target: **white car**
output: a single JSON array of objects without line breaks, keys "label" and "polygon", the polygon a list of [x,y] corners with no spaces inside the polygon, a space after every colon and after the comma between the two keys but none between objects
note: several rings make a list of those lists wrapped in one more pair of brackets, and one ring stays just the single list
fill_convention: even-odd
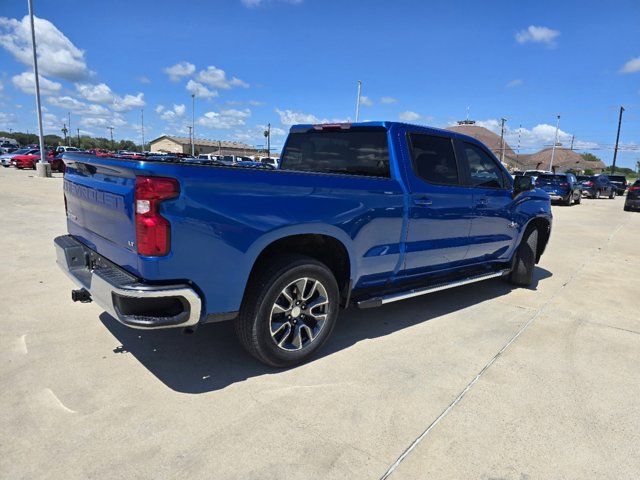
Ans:
[{"label": "white car", "polygon": [[14,156],[21,155],[27,155],[39,152],[38,148],[22,148],[9,153],[5,153],[7,154],[0,155],[0,161],[3,167],[9,167]]},{"label": "white car", "polygon": [[80,151],[78,148],[69,146],[57,146],[55,150],[56,154],[67,152],[75,152]]}]

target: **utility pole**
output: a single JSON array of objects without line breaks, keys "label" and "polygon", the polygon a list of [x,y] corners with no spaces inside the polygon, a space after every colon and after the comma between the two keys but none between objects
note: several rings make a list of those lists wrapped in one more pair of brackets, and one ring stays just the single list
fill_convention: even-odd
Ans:
[{"label": "utility pole", "polygon": [[71,128],[70,112],[68,112],[68,122],[67,127],[70,133],[69,134],[69,146],[71,146],[72,131]]},{"label": "utility pole", "polygon": [[516,152],[516,159],[518,159],[519,155],[519,151],[520,147],[521,137],[522,126],[520,123],[518,130],[518,138]]},{"label": "utility pole", "polygon": [[[189,129],[189,136],[191,147],[191,151],[193,152],[194,151],[193,147],[193,143],[192,130],[193,127],[189,125],[189,126],[186,127]],[[193,153],[192,154],[192,156],[194,156]]]},{"label": "utility pole", "polygon": [[67,145],[68,145],[67,140],[67,134],[69,131],[66,124],[63,123],[63,127],[61,130],[64,135],[64,144]]},{"label": "utility pole", "polygon": [[549,171],[553,172],[553,165],[556,147],[558,140],[559,124],[560,120],[560,116],[558,113],[557,117],[557,121],[555,133],[554,141],[552,149],[552,153],[550,162]]},{"label": "utility pole", "polygon": [[220,155],[222,155],[221,142],[222,141],[218,140],[218,148],[219,146],[218,153]]},{"label": "utility pole", "polygon": [[106,127],[110,130],[111,140],[111,150],[114,151],[114,144],[113,133],[114,127]]},{"label": "utility pole", "polygon": [[613,160],[612,169],[612,173],[615,173],[615,169],[618,149],[621,126],[622,115],[625,110],[623,106],[620,107],[618,124],[616,141],[615,146]]},{"label": "utility pole", "polygon": [[80,148],[80,130],[81,129],[77,128],[77,134],[78,148]]},{"label": "utility pole", "polygon": [[36,167],[38,177],[51,177],[51,169],[50,164],[46,162],[46,155],[43,132],[41,103],[39,78],[37,58],[36,43],[34,20],[33,5],[32,0],[28,0],[28,8],[30,20],[33,58],[35,88],[39,136],[40,158]]},{"label": "utility pole", "polygon": [[500,156],[500,160],[504,165],[504,154],[505,146],[504,139],[505,123],[507,120],[505,117],[501,118],[501,137]]},{"label": "utility pole", "polygon": [[145,150],[145,146],[144,127],[144,109],[141,109],[141,125],[142,143],[142,147],[141,152],[144,152]]},{"label": "utility pole", "polygon": [[267,157],[270,158],[270,123],[268,123],[267,130],[264,131],[264,135],[267,140]]},{"label": "utility pole", "polygon": [[358,122],[359,118],[359,114],[361,97],[361,93],[362,81],[358,80],[357,93],[356,113],[355,114],[355,122]]},{"label": "utility pole", "polygon": [[191,133],[192,131],[191,140],[191,155],[195,157],[195,102],[195,94],[192,94],[192,120]]},{"label": "utility pole", "polygon": [[573,134],[572,137],[570,149],[571,150],[573,151],[574,142],[575,138],[575,134]]}]

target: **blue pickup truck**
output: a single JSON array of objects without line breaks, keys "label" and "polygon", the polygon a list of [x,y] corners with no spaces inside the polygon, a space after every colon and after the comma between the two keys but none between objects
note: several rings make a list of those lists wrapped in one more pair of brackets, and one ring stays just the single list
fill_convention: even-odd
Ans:
[{"label": "blue pickup truck", "polygon": [[516,285],[527,286],[550,237],[552,218],[549,196],[524,175],[512,178],[493,154],[478,140],[454,132],[393,122],[367,122],[348,124],[294,125],[284,146],[279,169],[246,169],[242,167],[100,158],[78,154],[65,154],[64,196],[69,234],[55,239],[58,263],[79,287],[71,293],[74,301],[94,301],[123,324],[142,329],[178,327],[191,331],[203,323],[233,320],[240,342],[252,355],[270,366],[283,367],[303,362],[329,338],[342,307],[368,308],[490,278],[503,277]]}]

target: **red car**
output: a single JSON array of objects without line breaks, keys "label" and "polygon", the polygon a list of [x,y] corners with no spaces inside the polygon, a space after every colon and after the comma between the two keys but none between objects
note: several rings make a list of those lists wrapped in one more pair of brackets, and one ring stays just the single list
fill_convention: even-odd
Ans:
[{"label": "red car", "polygon": [[[19,169],[36,169],[36,164],[40,159],[39,151],[34,153],[14,156],[11,160],[12,165]],[[64,163],[61,159],[54,156],[52,151],[48,151],[47,154],[46,161],[50,163],[53,171],[64,171]]]},{"label": "red car", "polygon": [[103,149],[91,149],[87,152],[98,157],[104,158],[113,156],[113,154],[107,150]]}]

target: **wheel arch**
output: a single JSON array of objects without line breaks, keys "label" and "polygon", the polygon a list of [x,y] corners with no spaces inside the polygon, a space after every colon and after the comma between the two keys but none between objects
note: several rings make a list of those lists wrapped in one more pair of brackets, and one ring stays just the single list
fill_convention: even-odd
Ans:
[{"label": "wheel arch", "polygon": [[326,265],[332,272],[337,280],[341,297],[341,302],[344,306],[348,303],[352,282],[357,273],[350,239],[342,231],[336,232],[321,228],[306,228],[302,231],[295,229],[286,229],[262,238],[259,242],[254,243],[250,249],[250,256],[253,260],[247,282],[247,286],[259,271],[275,256],[279,256],[287,254],[298,254],[308,256]]},{"label": "wheel arch", "polygon": [[528,221],[523,231],[523,236],[526,231],[531,228],[538,228],[539,236],[537,245],[536,258],[535,262],[538,263],[547,246],[550,237],[551,227],[551,221],[549,218],[542,216],[537,216]]}]

